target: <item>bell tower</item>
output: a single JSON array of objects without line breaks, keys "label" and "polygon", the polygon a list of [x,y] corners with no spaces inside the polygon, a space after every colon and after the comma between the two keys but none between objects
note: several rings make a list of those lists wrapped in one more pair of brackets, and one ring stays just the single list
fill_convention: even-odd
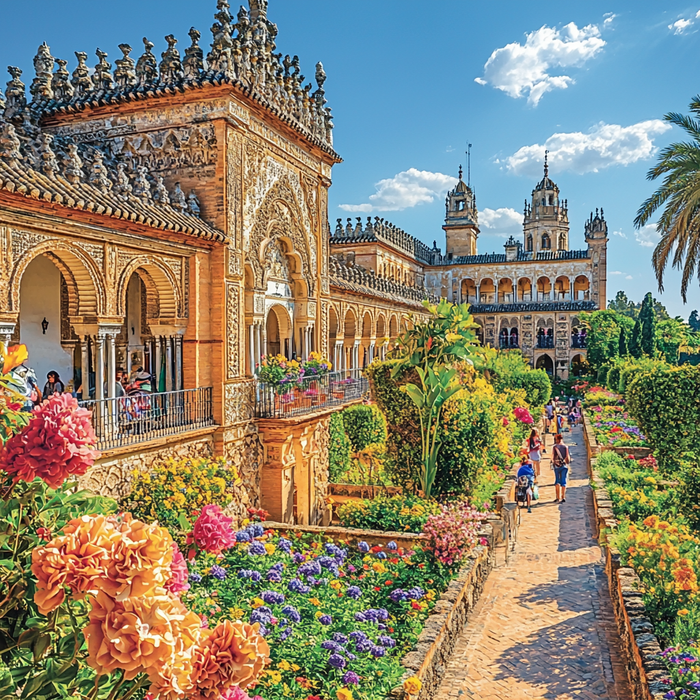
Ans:
[{"label": "bell tower", "polygon": [[592,212],[589,219],[585,225],[585,237],[588,247],[588,251],[592,261],[591,299],[597,303],[599,308],[606,308],[607,255],[608,227],[604,215],[603,208],[595,210],[595,217]]},{"label": "bell tower", "polygon": [[549,178],[548,157],[548,152],[545,152],[544,169],[544,176],[532,192],[531,204],[525,201],[524,220],[524,251],[528,253],[553,252],[569,250],[569,235],[568,202],[560,199],[558,186]]},{"label": "bell tower", "polygon": [[446,200],[446,217],[443,229],[446,234],[446,252],[448,256],[456,257],[476,255],[477,249],[477,238],[479,233],[478,222],[478,212],[476,207],[475,196],[471,188],[464,182],[462,167],[459,167],[459,180],[455,188],[448,193]]}]

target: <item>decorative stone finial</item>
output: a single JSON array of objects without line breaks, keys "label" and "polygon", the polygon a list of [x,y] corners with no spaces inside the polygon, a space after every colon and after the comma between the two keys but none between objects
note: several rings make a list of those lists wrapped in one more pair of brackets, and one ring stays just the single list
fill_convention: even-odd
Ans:
[{"label": "decorative stone finial", "polygon": [[54,59],[57,66],[56,72],[54,72],[51,85],[55,99],[60,102],[69,102],[73,97],[74,93],[74,89],[70,81],[70,74],[67,69],[67,61],[62,59]]},{"label": "decorative stone finial", "polygon": [[161,54],[162,60],[159,67],[160,71],[160,80],[161,84],[168,85],[180,82],[184,74],[179,51],[175,48],[177,41],[172,34],[165,37],[168,47],[166,51]]},{"label": "decorative stone finial", "polygon": [[231,23],[232,17],[229,11],[229,3],[225,0],[218,0],[217,5],[218,10],[215,16],[217,21],[212,27],[213,41],[211,51],[207,58],[210,69],[217,73],[227,73],[233,71],[233,63],[231,50],[233,46],[232,29]]},{"label": "decorative stone finial", "polygon": [[39,144],[38,148],[40,169],[44,175],[53,179],[58,171],[58,162],[55,154],[51,147],[54,136],[42,132],[39,137]]},{"label": "decorative stone finial", "polygon": [[[0,90],[0,112],[4,111],[6,107],[6,103],[4,95],[1,89]],[[0,115],[0,121],[2,121],[2,115]]]},{"label": "decorative stone finial", "polygon": [[250,18],[252,23],[256,23],[260,20],[266,20],[267,18],[268,0],[250,0]]},{"label": "decorative stone finial", "polygon": [[158,75],[158,68],[156,59],[152,52],[154,44],[144,37],[143,39],[144,47],[144,53],[139,59],[136,66],[136,72],[140,85],[150,84],[156,82]]},{"label": "decorative stone finial", "polygon": [[547,178],[548,176],[548,155],[549,151],[547,150],[545,151],[544,166],[544,177]]},{"label": "decorative stone finial", "polygon": [[165,205],[170,205],[170,196],[166,187],[162,176],[157,176],[156,181],[155,190],[153,194],[153,198],[157,203]]},{"label": "decorative stone finial", "polygon": [[23,157],[20,148],[20,142],[16,135],[15,126],[6,122],[0,126],[0,158],[12,166],[17,166]]},{"label": "decorative stone finial", "polygon": [[133,194],[143,200],[150,201],[152,197],[150,184],[147,179],[148,169],[142,165],[136,167],[136,174],[134,179]]},{"label": "decorative stone finial", "polygon": [[127,165],[121,161],[117,166],[116,181],[115,190],[118,196],[127,200],[132,191],[132,187],[129,176],[127,172]]},{"label": "decorative stone finial", "polygon": [[5,118],[11,120],[21,119],[23,115],[27,103],[24,83],[21,80],[22,70],[17,67],[9,66],[8,71],[11,76],[11,80],[7,83],[6,94],[6,103]]},{"label": "decorative stone finial", "polygon": [[93,85],[89,70],[86,63],[88,55],[84,52],[74,52],[79,64],[72,73],[71,84],[73,85],[76,97],[82,97],[92,91]]},{"label": "decorative stone finial", "polygon": [[319,91],[323,91],[323,88],[327,78],[322,62],[317,62],[316,67],[315,78]]},{"label": "decorative stone finial", "polygon": [[93,79],[96,89],[105,91],[106,92],[111,91],[113,87],[113,80],[111,72],[112,65],[106,60],[108,54],[98,48],[96,51],[96,55],[98,58],[98,63],[95,67],[94,75]]},{"label": "decorative stone finial", "polygon": [[103,163],[104,155],[101,151],[95,150],[90,168],[89,179],[90,184],[99,189],[104,193],[108,191],[112,188],[113,184],[109,178],[107,169]]},{"label": "decorative stone finial", "polygon": [[186,199],[184,193],[181,188],[180,182],[175,183],[175,188],[171,196],[171,205],[176,209],[182,212],[186,209],[187,205]]},{"label": "decorative stone finial", "polygon": [[63,161],[65,176],[68,181],[72,184],[79,184],[84,177],[82,168],[82,160],[78,153],[78,148],[76,144],[70,142],[66,149],[66,154]]},{"label": "decorative stone finial", "polygon": [[185,80],[190,81],[197,80],[204,69],[204,59],[203,52],[199,44],[201,34],[196,28],[192,27],[189,32],[192,45],[185,50],[185,58],[183,64],[184,74]]},{"label": "decorative stone finial", "polygon": [[187,198],[187,210],[189,214],[199,217],[201,213],[201,208],[199,200],[195,192],[193,188]]},{"label": "decorative stone finial", "polygon": [[119,49],[122,51],[123,57],[115,60],[116,68],[114,73],[114,77],[118,87],[124,91],[136,85],[137,79],[134,60],[130,56],[132,49],[131,45],[123,43],[119,45]]},{"label": "decorative stone finial", "polygon": [[45,41],[39,48],[37,53],[33,60],[36,75],[30,87],[30,92],[35,101],[48,100],[53,99],[53,92],[51,86],[54,61],[49,48]]}]

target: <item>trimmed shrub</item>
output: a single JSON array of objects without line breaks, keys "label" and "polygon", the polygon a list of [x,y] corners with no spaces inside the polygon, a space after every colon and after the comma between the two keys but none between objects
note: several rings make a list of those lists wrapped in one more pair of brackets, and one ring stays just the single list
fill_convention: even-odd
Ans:
[{"label": "trimmed shrub", "polygon": [[488,364],[488,369],[494,389],[498,392],[508,389],[521,389],[525,391],[526,401],[531,408],[541,409],[549,400],[552,394],[552,386],[550,378],[544,370],[533,370],[520,353],[510,351],[506,353],[498,351]]},{"label": "trimmed shrub", "polygon": [[376,405],[370,405],[358,404],[347,408],[341,412],[344,428],[353,452],[358,453],[371,445],[384,443],[387,437],[386,422],[382,413]]},{"label": "trimmed shrub", "polygon": [[341,506],[337,511],[341,526],[354,528],[387,531],[420,533],[429,516],[441,511],[436,501],[425,499],[409,494],[387,497],[382,497],[371,500],[351,501]]},{"label": "trimmed shrub", "polygon": [[686,453],[696,453],[700,452],[700,368],[689,366],[673,367],[660,363],[655,363],[653,370],[638,371],[627,387],[627,406],[630,413],[635,418],[653,450],[661,466],[667,468],[677,461]]},{"label": "trimmed shrub", "polygon": [[343,420],[340,413],[333,413],[330,418],[329,431],[330,435],[329,444],[329,462],[330,479],[333,483],[350,468],[350,455],[351,445],[345,431]]},{"label": "trimmed shrub", "polygon": [[619,364],[613,364],[608,371],[606,380],[606,384],[609,389],[614,392],[617,392],[619,387],[620,379],[621,368]]}]

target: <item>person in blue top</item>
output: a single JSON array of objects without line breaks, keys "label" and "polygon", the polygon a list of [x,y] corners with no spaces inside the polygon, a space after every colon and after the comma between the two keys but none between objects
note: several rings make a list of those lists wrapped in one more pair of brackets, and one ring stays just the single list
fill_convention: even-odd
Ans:
[{"label": "person in blue top", "polygon": [[533,492],[533,488],[535,480],[535,471],[527,456],[523,456],[521,459],[521,465],[517,473],[517,485],[519,490],[523,489],[526,497],[527,507],[527,512],[531,514],[531,505]]}]

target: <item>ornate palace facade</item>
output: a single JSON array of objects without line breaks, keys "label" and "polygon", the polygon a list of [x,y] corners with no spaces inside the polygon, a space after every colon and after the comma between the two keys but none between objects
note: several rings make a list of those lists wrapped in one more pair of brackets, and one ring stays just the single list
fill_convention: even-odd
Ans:
[{"label": "ornate palace facade", "polygon": [[[323,65],[315,66],[315,88],[305,82],[297,58],[275,53],[277,28],[267,17],[267,0],[253,0],[233,18],[227,0],[218,0],[210,48],[200,47],[201,33],[193,28],[183,54],[170,34],[160,53],[148,38],[136,59],[130,46],[121,44],[113,66],[100,48],[92,71],[86,54],[78,50],[72,70],[43,43],[34,59],[35,74],[26,89],[21,70],[13,66],[0,108],[0,337],[7,342],[25,342],[42,386],[47,372],[54,369],[93,412],[103,456],[85,480],[87,487],[118,496],[129,491],[130,474],[167,457],[225,455],[241,471],[240,506],[261,505],[279,520],[318,523],[327,518],[328,424],[330,412],[357,395],[339,385],[359,382],[359,368],[384,353],[412,313],[419,315],[430,292],[475,302],[487,341],[496,342],[506,330],[530,356],[540,319],[555,332],[557,369],[570,359],[559,339],[571,329],[575,312],[604,300],[604,222],[590,221],[589,253],[570,254],[567,239],[558,253],[548,252],[541,223],[562,207],[532,200],[532,253],[513,244],[499,260],[482,260],[476,253],[477,220],[472,194],[462,182],[449,197],[446,256],[382,221],[329,234],[328,197],[332,167],[341,160],[333,149],[331,112],[325,101]],[[341,374],[328,387],[336,404],[288,415],[267,406],[253,375],[258,358],[269,352],[304,358],[316,349],[329,356]],[[116,371],[135,372],[142,368],[153,377],[153,392],[145,402],[119,398]],[[534,301],[542,275],[549,278],[541,293],[592,294],[585,299]],[[530,277],[530,298],[515,296],[525,275]],[[557,287],[559,275],[567,276],[569,287]]]}]

